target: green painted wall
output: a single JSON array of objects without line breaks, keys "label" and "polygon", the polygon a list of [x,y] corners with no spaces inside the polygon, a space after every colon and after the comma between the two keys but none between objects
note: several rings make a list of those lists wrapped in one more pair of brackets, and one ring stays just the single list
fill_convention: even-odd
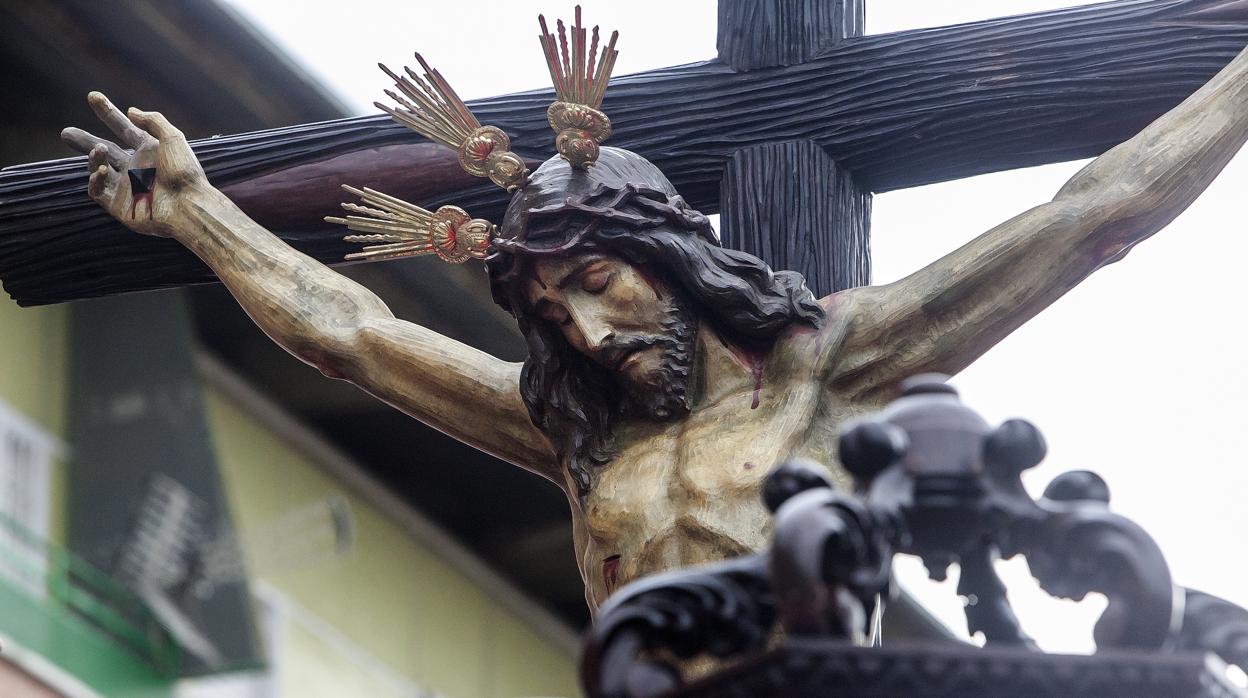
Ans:
[{"label": "green painted wall", "polygon": [[[509,696],[577,696],[574,662],[494,602],[472,583],[359,498],[348,495],[357,523],[357,542],[349,557],[261,577],[263,581],[331,625],[373,657],[420,686],[434,689],[451,698],[491,698]],[[253,422],[244,409],[220,394],[208,392],[209,417],[235,524],[245,535],[285,512],[344,488],[278,438]],[[302,627],[287,628],[281,664],[292,670],[280,672],[284,696],[390,696],[398,693],[373,679]]]},{"label": "green painted wall", "polygon": [[174,680],[162,674],[55,600],[38,600],[0,579],[0,633],[6,643],[13,642],[25,652],[36,653],[82,684],[108,698],[166,698],[172,694]]}]

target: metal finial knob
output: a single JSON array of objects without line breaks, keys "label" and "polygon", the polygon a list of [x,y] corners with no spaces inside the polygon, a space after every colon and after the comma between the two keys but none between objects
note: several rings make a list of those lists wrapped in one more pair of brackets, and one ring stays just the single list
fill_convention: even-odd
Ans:
[{"label": "metal finial knob", "polygon": [[947,394],[958,396],[958,390],[949,382],[950,376],[938,373],[926,373],[916,375],[904,380],[901,385],[903,395],[908,396],[924,394]]}]

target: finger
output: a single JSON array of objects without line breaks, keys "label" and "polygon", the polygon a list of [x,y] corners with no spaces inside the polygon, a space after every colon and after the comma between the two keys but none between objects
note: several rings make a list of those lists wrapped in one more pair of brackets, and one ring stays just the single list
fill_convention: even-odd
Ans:
[{"label": "finger", "polygon": [[106,165],[101,164],[94,170],[90,176],[88,186],[88,193],[91,198],[97,201],[103,201],[111,188],[110,185],[115,178],[121,175]]},{"label": "finger", "polygon": [[89,171],[94,172],[102,165],[110,165],[107,156],[108,149],[102,144],[97,144],[88,154],[88,165]]},{"label": "finger", "polygon": [[101,92],[91,92],[88,96],[88,101],[92,109],[100,120],[127,146],[136,149],[149,142],[152,138],[138,128],[116,107]]},{"label": "finger", "polygon": [[150,135],[163,142],[176,139],[184,139],[182,132],[178,129],[159,112],[150,112],[131,107],[128,111],[129,120]]},{"label": "finger", "polygon": [[89,154],[96,146],[103,145],[107,150],[107,160],[110,165],[118,169],[123,169],[129,156],[127,152],[112,142],[95,136],[81,129],[71,127],[64,129],[61,133],[62,140],[73,149],[82,154]]}]

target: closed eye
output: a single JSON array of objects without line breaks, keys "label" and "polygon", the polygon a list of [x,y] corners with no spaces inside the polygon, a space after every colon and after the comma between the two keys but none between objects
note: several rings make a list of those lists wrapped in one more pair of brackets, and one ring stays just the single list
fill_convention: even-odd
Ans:
[{"label": "closed eye", "polygon": [[581,280],[581,288],[586,292],[593,294],[602,293],[610,283],[612,276],[611,270],[604,268],[599,268],[588,272],[582,275]]}]

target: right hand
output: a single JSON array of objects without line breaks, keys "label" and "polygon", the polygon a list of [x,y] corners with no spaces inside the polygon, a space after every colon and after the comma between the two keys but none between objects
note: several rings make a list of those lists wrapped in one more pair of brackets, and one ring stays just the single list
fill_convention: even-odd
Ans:
[{"label": "right hand", "polygon": [[183,199],[190,193],[204,188],[208,185],[203,170],[182,133],[160,114],[131,108],[125,115],[98,91],[88,95],[88,103],[99,118],[129,150],[77,128],[65,128],[61,138],[72,148],[88,157],[90,175],[88,189],[90,197],[127,227],[141,234],[168,237],[173,235]]}]

